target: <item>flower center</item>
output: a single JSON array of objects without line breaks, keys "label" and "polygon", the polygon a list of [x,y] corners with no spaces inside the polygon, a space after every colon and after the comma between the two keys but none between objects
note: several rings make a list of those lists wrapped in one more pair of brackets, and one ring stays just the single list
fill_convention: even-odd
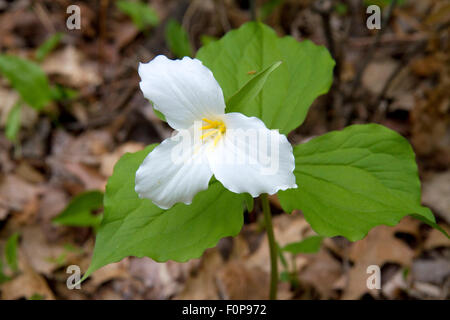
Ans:
[{"label": "flower center", "polygon": [[206,118],[202,118],[203,121],[207,123],[208,124],[203,126],[202,125],[201,130],[209,130],[209,131],[201,135],[200,139],[204,140],[205,138],[214,137],[214,146],[217,146],[216,145],[220,139],[225,133],[226,132],[226,128],[225,123],[221,120],[210,120]]}]

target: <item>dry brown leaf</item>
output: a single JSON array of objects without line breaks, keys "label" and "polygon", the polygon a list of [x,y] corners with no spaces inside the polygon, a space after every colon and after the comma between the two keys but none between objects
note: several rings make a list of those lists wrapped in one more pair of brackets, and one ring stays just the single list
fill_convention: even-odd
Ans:
[{"label": "dry brown leaf", "polygon": [[434,209],[438,215],[445,219],[450,224],[450,170],[445,172],[436,174],[430,179],[423,182],[423,188],[422,195],[423,203],[428,206]]},{"label": "dry brown leaf", "polygon": [[[0,127],[4,127],[6,123],[8,115],[10,111],[19,100],[19,95],[14,89],[6,88],[0,86]],[[27,128],[31,128],[36,122],[38,118],[38,112],[34,109],[26,105],[21,109],[21,126]]]},{"label": "dry brown leaf", "polygon": [[[274,217],[273,222],[275,239],[281,247],[289,243],[302,240],[305,236],[305,234],[311,230],[309,225],[303,217],[297,213],[290,214],[292,215],[285,214]],[[270,272],[270,260],[267,236],[265,234],[258,248],[248,259],[246,263],[250,268],[259,268],[269,274]],[[281,262],[279,262],[279,268],[281,271]]]},{"label": "dry brown leaf", "polygon": [[335,289],[335,285],[342,276],[342,265],[328,253],[326,249],[322,248],[317,254],[311,254],[305,255],[306,259],[303,270],[300,271],[299,276],[300,283],[305,283],[313,286],[319,293],[322,299],[337,298]]},{"label": "dry brown leaf", "polygon": [[256,267],[251,269],[247,267],[243,261],[235,260],[227,263],[217,274],[217,285],[220,291],[220,295],[223,299],[240,300],[253,300],[268,299],[269,277],[267,273]]},{"label": "dry brown leaf", "polygon": [[415,260],[412,266],[411,271],[412,276],[415,281],[431,283],[437,285],[442,285],[446,279],[450,277],[450,260],[443,258],[439,258],[435,259],[427,259],[429,260],[421,259]]},{"label": "dry brown leaf", "polygon": [[367,272],[367,268],[371,265],[376,265],[381,268],[385,263],[396,263],[402,266],[410,266],[415,253],[406,243],[394,236],[396,232],[418,233],[419,222],[411,218],[404,218],[396,227],[378,226],[371,230],[365,238],[354,243],[350,249],[349,254],[349,258],[355,263],[349,272],[348,283],[343,295],[342,299],[357,299],[366,293],[378,296],[379,292],[375,289],[370,291],[367,287],[367,278],[370,276]]},{"label": "dry brown leaf", "polygon": [[21,249],[28,262],[33,269],[38,272],[48,276],[52,274],[53,271],[60,267],[57,262],[59,257],[61,257],[65,252],[62,244],[54,243],[47,240],[42,228],[38,225],[32,225],[23,228],[20,232],[21,236]]},{"label": "dry brown leaf", "polygon": [[186,300],[184,299],[200,300],[219,299],[218,289],[216,283],[216,276],[217,272],[223,265],[223,260],[219,252],[216,248],[206,250],[202,257],[200,266],[193,277],[188,278],[182,291],[179,295],[175,296],[176,299]]},{"label": "dry brown leaf", "polygon": [[185,263],[178,263],[173,261],[169,261],[165,263],[159,263],[147,258],[131,258],[130,263],[129,272],[132,277],[140,281],[146,287],[145,299],[168,299],[180,293],[183,288],[183,284],[188,277],[192,269],[198,267],[199,261],[201,260],[195,259],[191,260]]},{"label": "dry brown leaf", "polygon": [[22,161],[17,167],[15,171],[16,174],[21,178],[33,184],[42,183],[45,179],[41,172],[40,172],[30,165],[29,163]]},{"label": "dry brown leaf", "polygon": [[395,275],[384,284],[383,285],[381,289],[384,296],[385,296],[390,299],[398,299],[400,292],[408,289],[408,286],[405,280],[404,272],[403,270],[399,270]]},{"label": "dry brown leaf", "polygon": [[62,161],[73,162],[78,162],[92,166],[99,165],[101,161],[101,156],[108,153],[114,143],[111,136],[106,130],[94,130],[86,132],[77,137],[75,137],[63,130],[57,130],[53,139],[52,152],[52,157],[56,158]]},{"label": "dry brown leaf", "polygon": [[99,85],[101,81],[96,65],[91,62],[85,60],[79,50],[72,45],[68,45],[63,49],[50,54],[45,60],[42,65],[43,70],[50,75],[55,75],[59,77],[58,82],[73,87],[83,87],[91,85]]},{"label": "dry brown leaf", "polygon": [[374,94],[380,94],[383,88],[383,87],[391,73],[392,73],[396,66],[396,62],[391,59],[383,59],[385,60],[375,61],[369,63],[366,69],[362,78],[362,83],[367,90]]},{"label": "dry brown leaf", "polygon": [[37,187],[31,184],[20,178],[17,175],[11,174],[6,176],[0,180],[0,204],[1,206],[10,210],[20,212],[24,210],[29,203],[33,201],[38,195],[39,191]]},{"label": "dry brown leaf", "polygon": [[[428,235],[426,240],[424,244],[424,249],[429,250],[439,247],[450,247],[450,240],[440,231],[436,229],[432,229]],[[447,225],[440,224],[440,227],[444,229],[449,235],[450,233],[450,229]]]},{"label": "dry brown leaf", "polygon": [[96,288],[102,284],[108,281],[115,279],[124,279],[129,277],[128,269],[129,267],[129,258],[125,258],[119,262],[109,264],[97,270],[90,276],[90,280],[86,285]]},{"label": "dry brown leaf", "polygon": [[18,254],[20,274],[16,276],[11,280],[1,285],[1,299],[6,300],[12,300],[24,298],[28,299],[37,294],[48,300],[54,300],[55,298],[45,279],[34,270],[27,260],[26,256],[19,249],[19,254]]},{"label": "dry brown leaf", "polygon": [[70,162],[66,162],[64,166],[67,171],[72,174],[76,177],[82,182],[84,190],[104,190],[106,185],[106,178],[99,174],[97,170],[88,166],[83,164]]}]

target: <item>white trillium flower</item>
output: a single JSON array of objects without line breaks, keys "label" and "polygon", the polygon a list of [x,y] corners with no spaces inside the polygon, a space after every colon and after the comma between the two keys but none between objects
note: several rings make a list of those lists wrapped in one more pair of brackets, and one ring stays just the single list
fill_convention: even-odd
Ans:
[{"label": "white trillium flower", "polygon": [[145,97],[153,102],[154,108],[164,115],[167,122],[177,133],[164,141],[150,152],[136,172],[135,189],[140,198],[147,198],[161,208],[167,209],[179,202],[190,204],[197,193],[208,188],[209,181],[213,175],[229,190],[236,193],[250,193],[254,198],[263,193],[273,194],[279,191],[297,187],[293,172],[295,163],[291,145],[285,136],[278,133],[278,130],[269,130],[261,120],[255,117],[248,117],[240,113],[225,113],[225,104],[222,90],[211,71],[198,60],[187,57],[180,60],[171,60],[160,54],[148,63],[139,65],[140,87]]}]

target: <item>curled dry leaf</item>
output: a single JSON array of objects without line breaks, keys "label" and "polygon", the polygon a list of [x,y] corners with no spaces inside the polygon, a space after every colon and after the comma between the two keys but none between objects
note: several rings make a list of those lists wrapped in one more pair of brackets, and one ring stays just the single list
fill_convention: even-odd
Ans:
[{"label": "curled dry leaf", "polygon": [[436,174],[431,179],[427,180],[423,183],[423,189],[422,196],[424,204],[428,205],[435,210],[437,214],[444,219],[448,223],[450,223],[450,170],[445,172]]},{"label": "curled dry leaf", "polygon": [[26,256],[19,250],[19,256],[18,254],[20,274],[12,278],[12,280],[8,281],[0,286],[1,292],[1,299],[7,300],[23,299],[21,298],[29,299],[32,297],[37,295],[47,300],[54,300],[55,298],[44,277],[34,270],[32,266],[29,263]]},{"label": "curled dry leaf", "polygon": [[101,82],[98,71],[97,66],[91,62],[85,60],[82,54],[74,46],[68,45],[63,49],[50,54],[45,60],[42,65],[43,70],[50,75],[56,76],[58,79],[58,83],[63,84],[67,86],[80,88],[82,87],[99,85]]},{"label": "curled dry leaf", "polygon": [[223,260],[219,252],[216,248],[206,250],[201,260],[201,265],[195,273],[195,275],[187,279],[185,286],[182,292],[173,298],[182,300],[189,299],[198,300],[219,299],[219,296],[215,279],[216,272],[223,264]]},{"label": "curled dry leaf", "polygon": [[13,174],[9,174],[0,179],[0,207],[5,209],[9,211],[21,212],[34,201],[36,201],[39,191],[37,187],[29,183],[24,180]]},{"label": "curled dry leaf", "polygon": [[411,265],[415,252],[403,241],[394,236],[396,232],[409,233],[418,236],[418,227],[420,223],[412,218],[406,217],[395,227],[380,226],[376,227],[369,232],[366,238],[356,242],[352,246],[349,252],[349,259],[355,263],[348,272],[348,283],[343,294],[343,299],[359,299],[363,294],[368,293],[375,296],[379,296],[379,291],[375,290],[369,290],[367,287],[367,278],[371,275],[367,273],[367,268],[371,265],[375,265],[381,268],[386,263],[395,263],[406,267]]}]

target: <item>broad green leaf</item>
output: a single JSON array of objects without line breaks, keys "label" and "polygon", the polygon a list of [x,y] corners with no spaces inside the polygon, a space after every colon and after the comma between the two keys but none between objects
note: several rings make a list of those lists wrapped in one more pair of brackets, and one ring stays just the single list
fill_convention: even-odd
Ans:
[{"label": "broad green leaf", "polygon": [[304,120],[311,104],[318,96],[327,92],[332,82],[334,61],[325,47],[315,45],[309,40],[299,42],[289,36],[280,38],[270,27],[258,22],[249,22],[238,29],[229,32],[221,39],[205,46],[198,51],[197,56],[213,73],[222,88],[226,101],[248,82],[252,78],[254,73],[262,71],[278,61],[283,62],[270,76],[257,97],[246,105],[235,109],[227,107],[226,112],[241,112],[248,116],[255,116],[263,120],[269,129],[280,129],[281,133],[286,134],[300,125]]},{"label": "broad green leaf", "polygon": [[6,137],[11,141],[15,141],[20,128],[21,122],[21,108],[22,106],[20,101],[19,100],[11,109],[8,114],[7,120],[6,122],[5,133]]},{"label": "broad green leaf", "polygon": [[285,251],[295,254],[302,253],[315,253],[319,251],[323,240],[323,236],[312,236],[298,242],[291,243],[283,247],[282,250]]},{"label": "broad green leaf", "polygon": [[166,26],[165,33],[165,37],[167,45],[170,50],[176,57],[181,58],[185,56],[193,56],[193,50],[189,40],[188,34],[180,24],[176,20],[170,19]]},{"label": "broad green leaf", "polygon": [[254,76],[237,92],[227,101],[227,108],[231,110],[240,110],[245,108],[245,106],[252,102],[262,89],[268,78],[271,73],[280,66],[281,62],[279,61],[274,63],[270,66],[265,69]]},{"label": "broad green leaf", "polygon": [[130,17],[135,25],[139,30],[143,31],[149,27],[159,25],[159,18],[155,10],[146,3],[139,1],[120,0],[116,2],[118,9]]},{"label": "broad green leaf", "polygon": [[48,38],[36,51],[35,55],[35,59],[39,62],[43,61],[48,54],[58,45],[62,37],[62,33],[58,32]]},{"label": "broad green leaf", "polygon": [[8,79],[12,87],[14,87],[19,93],[25,102],[36,110],[40,110],[48,104],[52,99],[51,91],[47,77],[40,67],[33,62],[11,55],[0,55],[0,73]]},{"label": "broad green leaf", "polygon": [[93,211],[100,209],[103,204],[103,193],[99,191],[88,191],[75,196],[61,213],[52,220],[54,223],[68,226],[85,227],[93,227],[95,230],[100,224],[103,216],[98,214],[94,215]]},{"label": "broad green leaf", "polygon": [[215,246],[221,237],[234,236],[240,231],[243,224],[243,196],[228,191],[218,182],[213,180],[208,189],[199,193],[195,196],[191,205],[177,204],[168,210],[164,210],[151,203],[150,199],[140,199],[135,191],[135,173],[139,166],[147,155],[156,145],[151,145],[144,150],[131,154],[125,154],[115,166],[113,174],[108,181],[104,201],[104,217],[97,235],[95,247],[91,264],[83,279],[90,275],[95,270],[109,263],[116,262],[128,256],[149,257],[159,262],[170,260],[183,262],[200,256],[205,249]]},{"label": "broad green leaf", "polygon": [[19,233],[15,233],[9,237],[6,243],[5,248],[5,255],[6,261],[13,272],[16,272],[18,269],[17,252],[17,248],[19,236]]},{"label": "broad green leaf", "polygon": [[341,131],[331,132],[293,148],[296,161],[294,172],[298,188],[285,191],[278,194],[282,207],[289,212],[295,209],[301,209],[314,230],[320,235],[328,237],[342,235],[353,241],[363,238],[371,228],[382,224],[390,226],[396,225],[404,216],[411,214],[419,214],[434,223],[434,218],[430,210],[421,206],[421,197],[420,182],[414,153],[408,141],[394,131],[376,124],[350,126]]}]

